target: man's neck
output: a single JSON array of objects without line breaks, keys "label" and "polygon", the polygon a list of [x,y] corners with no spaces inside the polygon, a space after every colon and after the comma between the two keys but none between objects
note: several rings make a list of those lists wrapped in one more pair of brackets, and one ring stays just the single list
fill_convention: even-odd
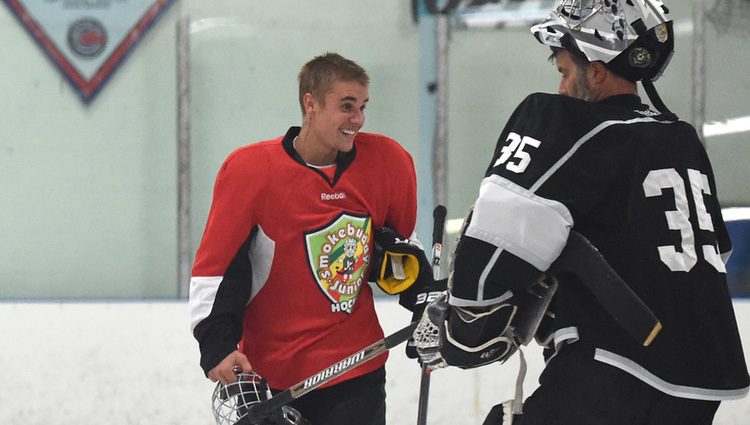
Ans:
[{"label": "man's neck", "polygon": [[295,139],[293,143],[294,148],[306,164],[314,166],[323,167],[333,165],[336,159],[337,153],[326,149],[321,149],[321,145],[314,140],[314,136],[308,132],[303,127],[299,134]]},{"label": "man's neck", "polygon": [[605,84],[602,84],[594,97],[594,101],[600,101],[613,96],[624,95],[633,95],[638,96],[638,92],[636,83],[630,81],[619,77],[609,76]]}]

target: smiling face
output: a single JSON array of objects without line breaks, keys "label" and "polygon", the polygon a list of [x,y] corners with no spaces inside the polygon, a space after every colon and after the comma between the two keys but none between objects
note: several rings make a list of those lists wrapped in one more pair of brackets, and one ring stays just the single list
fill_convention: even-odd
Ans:
[{"label": "smiling face", "polygon": [[317,99],[312,93],[305,93],[303,97],[303,105],[305,112],[301,131],[296,144],[296,148],[301,157],[308,163],[314,165],[328,165],[334,163],[338,151],[348,152],[352,149],[355,135],[364,126],[365,116],[364,111],[369,98],[368,87],[356,81],[335,81],[325,93],[323,99]]}]

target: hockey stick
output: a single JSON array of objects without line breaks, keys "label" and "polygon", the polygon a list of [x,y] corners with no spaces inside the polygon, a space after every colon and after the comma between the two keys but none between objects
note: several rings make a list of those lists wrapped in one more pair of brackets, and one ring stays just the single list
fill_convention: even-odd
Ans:
[{"label": "hockey stick", "polygon": [[[433,211],[432,255],[432,267],[433,277],[436,281],[441,278],[440,267],[442,247],[444,228],[447,211],[446,207],[442,205],[438,205]],[[430,384],[430,370],[427,366],[423,364],[421,370],[420,388],[418,406],[417,425],[425,425],[426,421],[428,405]]]},{"label": "hockey stick", "polygon": [[654,314],[611,267],[597,249],[583,236],[577,232],[571,230],[566,247],[550,269],[553,275],[558,272],[570,272],[576,275],[589,290],[604,308],[623,329],[645,347],[650,345],[661,329],[662,325]]},{"label": "hockey stick", "polygon": [[300,382],[268,399],[255,404],[248,409],[248,413],[237,421],[234,425],[251,425],[258,424],[272,412],[341,375],[348,372],[382,354],[410,338],[417,325],[416,321],[407,326],[322,370],[312,375]]}]

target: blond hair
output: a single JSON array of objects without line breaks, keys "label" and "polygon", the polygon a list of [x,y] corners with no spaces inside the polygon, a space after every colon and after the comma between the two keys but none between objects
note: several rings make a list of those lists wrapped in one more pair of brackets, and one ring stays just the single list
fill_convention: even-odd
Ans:
[{"label": "blond hair", "polygon": [[366,71],[358,64],[338,54],[329,52],[322,55],[317,56],[305,64],[301,69],[298,75],[299,87],[299,101],[303,116],[306,112],[303,102],[303,98],[306,93],[310,93],[318,101],[323,102],[325,97],[325,93],[331,88],[334,83],[340,81],[347,82],[352,81],[357,82],[365,86],[369,86],[369,77]]}]

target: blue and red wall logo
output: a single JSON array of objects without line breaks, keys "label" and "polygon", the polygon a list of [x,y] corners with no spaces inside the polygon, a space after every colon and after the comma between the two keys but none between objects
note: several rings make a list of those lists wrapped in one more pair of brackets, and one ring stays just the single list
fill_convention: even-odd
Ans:
[{"label": "blue and red wall logo", "polygon": [[80,98],[87,104],[91,101],[137,44],[174,0],[85,1],[51,0],[3,0],[23,26],[45,52],[49,58],[76,90]]}]

